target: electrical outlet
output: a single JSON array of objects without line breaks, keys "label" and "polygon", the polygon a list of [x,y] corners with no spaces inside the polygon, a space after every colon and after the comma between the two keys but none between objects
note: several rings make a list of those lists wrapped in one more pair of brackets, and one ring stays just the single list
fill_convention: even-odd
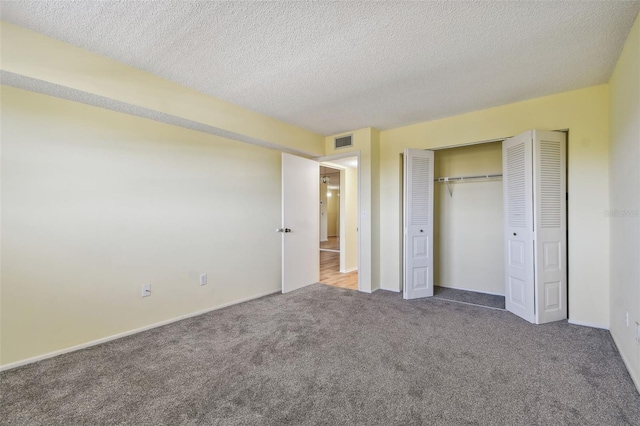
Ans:
[{"label": "electrical outlet", "polygon": [[147,297],[151,295],[150,284],[144,284],[146,285],[142,285],[142,297]]},{"label": "electrical outlet", "polygon": [[199,282],[201,286],[206,285],[207,283],[207,274],[201,274],[200,276],[200,280]]}]

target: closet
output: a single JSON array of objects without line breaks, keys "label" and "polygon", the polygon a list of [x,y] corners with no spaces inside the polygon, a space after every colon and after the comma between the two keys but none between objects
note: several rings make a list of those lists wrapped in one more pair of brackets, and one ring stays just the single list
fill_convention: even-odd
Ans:
[{"label": "closet", "polygon": [[403,294],[406,299],[433,296],[434,285],[505,296],[506,309],[530,322],[538,324],[567,318],[566,242],[566,133],[532,130],[504,141],[435,151],[425,150],[406,150],[404,157],[404,189]]}]

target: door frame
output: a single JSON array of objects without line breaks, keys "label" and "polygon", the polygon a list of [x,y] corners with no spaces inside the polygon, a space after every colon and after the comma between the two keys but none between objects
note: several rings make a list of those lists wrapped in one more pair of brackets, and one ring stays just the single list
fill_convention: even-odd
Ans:
[{"label": "door frame", "polygon": [[[357,257],[358,283],[358,291],[363,291],[361,279],[362,249],[361,205],[361,186],[362,182],[361,177],[361,150],[356,150],[338,154],[313,158],[313,160],[318,161],[319,164],[330,163],[333,161],[353,157],[357,157],[358,164],[357,171],[358,180],[357,187],[357,202],[358,228],[357,239],[358,253]],[[338,165],[326,165],[329,167],[340,169],[343,174],[346,167],[341,167]],[[343,229],[342,224],[342,210],[341,213],[341,229]],[[318,238],[318,248],[320,245],[319,236]]]}]

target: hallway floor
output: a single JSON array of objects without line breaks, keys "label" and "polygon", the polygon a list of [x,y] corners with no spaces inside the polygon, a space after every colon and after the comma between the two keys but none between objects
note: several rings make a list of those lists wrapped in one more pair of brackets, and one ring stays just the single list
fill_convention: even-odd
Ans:
[{"label": "hallway floor", "polygon": [[329,285],[348,289],[357,290],[358,288],[358,271],[354,271],[346,273],[340,273],[340,253],[338,252],[320,251],[320,282]]}]

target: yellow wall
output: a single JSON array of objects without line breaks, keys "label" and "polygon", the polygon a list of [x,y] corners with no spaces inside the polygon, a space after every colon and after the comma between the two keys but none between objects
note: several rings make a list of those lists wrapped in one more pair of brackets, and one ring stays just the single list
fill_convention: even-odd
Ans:
[{"label": "yellow wall", "polygon": [[[2,208],[2,281],[0,366],[175,318],[278,290],[280,283],[280,242],[269,230],[280,221],[280,153],[271,150],[122,114],[3,86],[2,101]],[[109,108],[120,105],[204,125],[230,137],[310,157],[325,154],[323,136],[222,101],[129,66],[2,21],[0,25],[2,70],[12,83],[39,90],[58,87]],[[210,286],[191,288],[202,269],[209,271]],[[137,299],[142,282],[150,282],[154,289],[151,299]],[[13,165],[21,163],[23,171],[38,166],[28,177]],[[51,174],[51,180],[38,180],[40,171]],[[257,217],[248,217],[241,212],[261,212]],[[220,205],[235,206],[229,212],[219,209]],[[251,269],[241,259],[254,259]],[[254,248],[271,254],[250,254]],[[35,154],[26,156],[26,146]]]},{"label": "yellow wall", "polygon": [[[327,234],[330,236],[337,237],[339,230],[339,213],[340,191],[338,190],[332,189],[327,191]],[[328,194],[331,193],[329,198]]]},{"label": "yellow wall", "polygon": [[[636,322],[640,324],[640,240],[640,15],[634,24],[610,81],[610,120],[611,154],[610,171],[611,175],[610,188],[611,195],[609,209],[617,212],[609,217],[611,236],[611,332],[623,358],[640,391],[640,346],[635,339]],[[629,312],[630,326],[626,327],[625,312]]]},{"label": "yellow wall", "polygon": [[401,234],[399,225],[401,221],[400,192],[401,175],[399,165],[400,155],[405,148],[425,149],[457,145],[512,136],[533,128],[554,130],[569,129],[568,157],[569,223],[569,312],[571,321],[603,327],[609,326],[609,246],[608,221],[604,214],[609,201],[608,178],[609,133],[608,122],[608,85],[601,85],[461,115],[380,132],[380,252],[380,288],[396,291],[401,289]]},{"label": "yellow wall", "polygon": [[311,156],[323,155],[325,139],[320,135],[200,93],[152,74],[11,24],[2,21],[0,28],[2,43],[2,70],[69,88],[161,112],[260,140],[291,151]]},{"label": "yellow wall", "polygon": [[[501,180],[479,180],[462,183],[434,183],[434,285],[496,294],[504,294],[504,247],[503,194]],[[500,174],[502,170],[502,147],[500,142],[439,150],[435,151],[434,166],[435,177],[472,176],[486,174]]]},{"label": "yellow wall", "polygon": [[[3,86],[1,99],[2,151],[2,176],[1,365],[5,365],[213,307],[279,290],[281,281],[280,237],[272,231],[281,219],[280,152],[85,105]],[[151,283],[152,297],[141,298],[141,284]],[[199,273],[208,273],[209,285],[200,286],[198,280]]]}]

